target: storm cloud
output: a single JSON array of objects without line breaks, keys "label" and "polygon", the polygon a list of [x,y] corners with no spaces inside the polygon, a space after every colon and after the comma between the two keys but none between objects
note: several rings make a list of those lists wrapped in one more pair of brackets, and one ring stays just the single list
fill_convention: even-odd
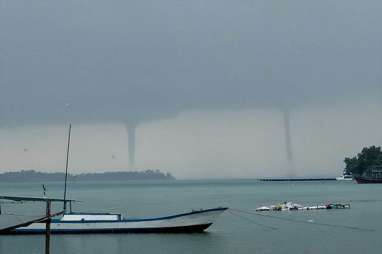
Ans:
[{"label": "storm cloud", "polygon": [[338,101],[355,101],[360,99],[382,101],[382,34],[379,29],[382,22],[382,2],[371,0],[309,1],[297,0],[287,1],[267,0],[212,1],[154,0],[110,1],[86,0],[52,1],[0,0],[0,126],[17,126],[61,124],[69,121],[87,124],[98,123],[121,123],[135,128],[141,124],[175,118],[184,112],[217,112],[250,110],[289,111],[300,110],[312,105],[316,106],[334,104]]},{"label": "storm cloud", "polygon": [[128,117],[141,118],[156,118],[184,110],[225,109],[267,106],[271,107],[296,106],[304,103],[321,102],[345,96],[381,92],[382,38],[380,31],[382,4],[378,1],[367,1],[361,4],[357,1],[207,1],[87,1],[14,1],[2,0],[0,12],[1,46],[1,106],[5,119],[25,121],[58,120],[65,117],[64,105],[70,103],[75,109],[72,117],[85,120],[122,120]]}]

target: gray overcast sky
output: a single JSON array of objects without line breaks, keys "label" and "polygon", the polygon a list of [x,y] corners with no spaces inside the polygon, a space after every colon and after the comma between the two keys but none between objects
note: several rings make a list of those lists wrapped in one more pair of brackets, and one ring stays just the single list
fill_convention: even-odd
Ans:
[{"label": "gray overcast sky", "polygon": [[[69,119],[81,125],[82,134],[77,137],[78,147],[89,141],[88,134],[106,136],[111,140],[118,140],[126,135],[118,129],[118,124],[128,121],[138,122],[137,139],[137,166],[146,167],[172,168],[179,176],[215,176],[219,170],[227,170],[223,175],[234,176],[233,167],[242,176],[254,176],[267,167],[274,175],[286,160],[282,151],[271,164],[269,159],[253,156],[265,146],[284,146],[282,135],[278,138],[279,115],[285,107],[291,110],[293,143],[296,148],[305,142],[299,134],[308,129],[317,129],[316,137],[330,134],[302,119],[315,119],[326,112],[331,122],[332,134],[349,128],[364,134],[344,149],[334,150],[336,159],[328,159],[325,164],[310,159],[328,148],[318,146],[312,151],[301,151],[296,160],[300,159],[301,174],[305,168],[339,168],[345,152],[355,152],[364,145],[381,143],[381,133],[369,130],[381,124],[382,74],[382,2],[370,0],[309,1],[297,0],[286,1],[266,0],[212,1],[154,0],[111,1],[85,0],[52,1],[0,0],[0,126],[4,127],[0,134],[6,142],[1,143],[3,153],[9,158],[1,168],[60,168],[61,161],[40,162],[29,165],[30,160],[16,162],[20,147],[29,141],[31,146],[41,147],[61,142],[64,131],[58,131]],[[117,163],[95,161],[91,154],[101,154],[102,149],[92,148],[82,152],[76,163],[85,169],[112,167],[124,168],[126,157]],[[340,124],[347,119],[358,120],[351,112],[369,112],[373,117],[359,117],[369,123],[350,127]],[[35,133],[43,130],[52,142],[45,143],[28,135],[16,135],[15,133]],[[125,150],[128,144],[115,141],[109,144],[109,149]],[[200,147],[209,147],[217,139],[227,140],[222,146],[213,146],[202,154]],[[344,144],[350,138],[335,134],[333,144]],[[168,127],[166,138],[154,144],[155,138],[162,134],[163,125]],[[178,151],[163,144],[168,142],[187,147]],[[228,156],[231,148],[241,155],[235,159]],[[142,152],[143,148],[155,147],[162,151]],[[213,124],[218,131],[200,130]],[[199,136],[184,134],[188,127],[188,133],[199,130]],[[51,151],[52,158],[58,158],[61,151]],[[251,138],[271,136],[258,142]],[[39,157],[30,150],[30,159]],[[229,162],[218,158],[223,154]],[[70,104],[70,113],[64,104]],[[226,121],[233,123],[227,127]]]}]

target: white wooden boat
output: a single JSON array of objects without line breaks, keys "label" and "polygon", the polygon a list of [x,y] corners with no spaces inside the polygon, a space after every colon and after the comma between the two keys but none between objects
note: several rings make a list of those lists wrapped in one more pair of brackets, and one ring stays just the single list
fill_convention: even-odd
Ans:
[{"label": "white wooden boat", "polygon": [[[202,232],[214,223],[216,218],[228,208],[224,207],[210,209],[193,211],[186,213],[177,214],[169,216],[153,218],[122,218],[121,214],[97,213],[68,213],[59,218],[53,218],[51,222],[51,234],[73,234],[96,233],[191,233]],[[46,224],[44,223],[34,223],[28,226],[17,228],[7,233],[14,234],[40,234],[45,233]]]}]

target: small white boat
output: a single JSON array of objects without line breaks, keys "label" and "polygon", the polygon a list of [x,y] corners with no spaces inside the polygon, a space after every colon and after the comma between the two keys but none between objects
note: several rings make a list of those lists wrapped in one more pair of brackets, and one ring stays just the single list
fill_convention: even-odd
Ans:
[{"label": "small white boat", "polygon": [[336,180],[339,181],[352,181],[353,179],[353,175],[346,172],[346,170],[344,170],[342,175],[340,177],[336,177]]},{"label": "small white boat", "polygon": [[351,181],[353,180],[353,176],[351,175],[342,175],[344,176],[336,177],[337,182],[338,181]]},{"label": "small white boat", "polygon": [[272,209],[269,207],[264,206],[257,208],[256,211],[269,211]]},{"label": "small white boat", "polygon": [[[121,214],[97,213],[69,213],[64,215],[60,218],[53,218],[51,222],[51,234],[73,234],[96,233],[191,233],[202,232],[214,223],[216,218],[229,208],[223,207],[210,209],[193,211],[186,213],[178,214],[164,217],[150,218],[122,218]],[[40,234],[45,233],[46,227],[46,223],[34,223],[28,226],[16,228],[8,234]]]}]

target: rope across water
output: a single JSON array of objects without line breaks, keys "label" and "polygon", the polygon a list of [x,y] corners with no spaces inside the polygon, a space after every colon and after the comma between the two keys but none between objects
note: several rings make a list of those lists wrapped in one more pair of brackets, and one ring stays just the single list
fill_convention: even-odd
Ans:
[{"label": "rope across water", "polygon": [[[377,230],[373,229],[354,226],[335,224],[325,223],[310,221],[301,220],[292,218],[289,218],[283,217],[267,214],[256,212],[249,210],[244,210],[240,209],[230,208],[231,212],[231,214],[233,214],[232,212],[235,212],[239,214],[244,214],[257,216],[269,218],[279,220],[296,223],[314,225],[318,226],[322,226],[336,228],[340,228],[357,231],[371,232],[375,232]],[[260,224],[256,222],[258,224],[262,226],[266,226],[264,224]],[[268,228],[276,229],[278,229],[274,227],[270,227]],[[248,220],[248,218],[244,217],[245,218]]]}]

